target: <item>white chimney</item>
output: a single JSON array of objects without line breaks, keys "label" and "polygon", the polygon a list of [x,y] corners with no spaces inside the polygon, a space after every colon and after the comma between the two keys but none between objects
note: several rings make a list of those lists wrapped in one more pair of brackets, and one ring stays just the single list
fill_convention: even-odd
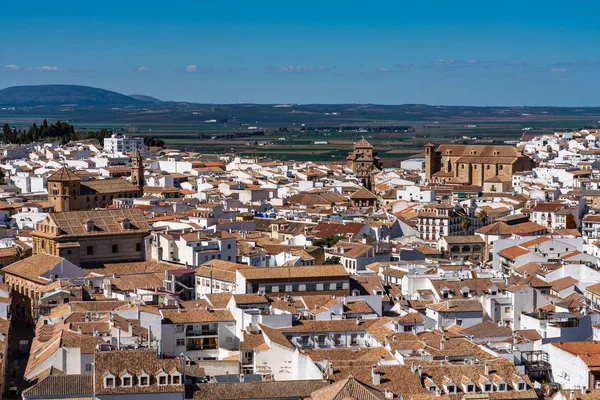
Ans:
[{"label": "white chimney", "polygon": [[94,222],[91,218],[84,223],[84,228],[86,232],[90,232],[94,231]]},{"label": "white chimney", "polygon": [[378,368],[374,365],[373,367],[372,365],[372,377],[373,385],[375,386],[380,385],[381,381],[381,374],[375,370]]},{"label": "white chimney", "polygon": [[487,362],[485,362],[484,367],[484,375],[489,375],[489,363]]}]

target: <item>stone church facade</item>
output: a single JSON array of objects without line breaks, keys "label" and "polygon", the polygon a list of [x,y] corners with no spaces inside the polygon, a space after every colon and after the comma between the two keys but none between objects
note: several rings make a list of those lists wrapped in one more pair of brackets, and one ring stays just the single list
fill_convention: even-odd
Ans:
[{"label": "stone church facade", "polygon": [[425,148],[426,172],[425,176],[427,181],[451,184],[475,185],[482,186],[488,182],[511,183],[513,173],[531,170],[534,166],[533,160],[522,154],[518,148],[511,146],[481,145],[441,145],[436,149],[434,144],[427,144]]},{"label": "stone church facade", "polygon": [[144,175],[143,162],[142,156],[138,152],[132,160],[131,177],[130,181],[121,178],[84,181],[72,171],[64,167],[60,169],[48,178],[48,201],[54,208],[54,212],[92,210],[96,208],[105,208],[112,204],[114,198],[134,198],[143,196]]},{"label": "stone church facade", "polygon": [[353,151],[348,154],[347,161],[348,168],[351,168],[355,176],[359,178],[364,186],[370,179],[372,182],[372,176],[381,170],[382,166],[379,158],[375,152],[373,152],[373,146],[363,138],[354,144]]}]

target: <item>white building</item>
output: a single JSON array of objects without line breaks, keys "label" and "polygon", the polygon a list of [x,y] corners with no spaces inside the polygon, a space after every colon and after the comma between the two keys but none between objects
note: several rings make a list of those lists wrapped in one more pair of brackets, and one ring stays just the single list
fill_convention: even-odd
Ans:
[{"label": "white building", "polygon": [[230,355],[228,351],[239,347],[239,341],[235,334],[236,326],[236,321],[229,310],[209,310],[201,308],[190,308],[188,309],[175,309],[161,310],[162,322],[161,326],[162,354],[168,357],[176,357],[183,353],[189,357],[210,358],[221,359]]},{"label": "white building", "polygon": [[595,370],[595,361],[600,353],[600,344],[592,341],[582,342],[561,342],[543,344],[540,349],[546,352],[549,357],[549,362],[552,366],[553,381],[561,386],[561,389],[600,388],[600,376]]},{"label": "white building", "polygon": [[435,321],[436,325],[436,329],[446,329],[454,325],[460,326],[464,328],[478,324],[483,321],[483,308],[481,304],[478,300],[447,300],[443,302],[427,305],[426,310],[426,316]]},{"label": "white building", "polygon": [[114,154],[126,154],[126,153],[139,151],[141,152],[147,150],[142,137],[137,137],[130,135],[125,135],[118,133],[112,134],[110,138],[104,138],[104,150],[109,153]]},{"label": "white building", "polygon": [[409,202],[420,202],[429,203],[435,201],[436,197],[436,192],[432,190],[423,189],[419,186],[407,186],[403,189],[396,189],[396,200],[403,200]]},{"label": "white building", "polygon": [[425,168],[425,159],[423,158],[415,158],[411,159],[405,160],[401,162],[401,167],[402,169],[411,170],[424,170]]},{"label": "white building", "polygon": [[168,232],[153,234],[152,241],[152,258],[160,261],[162,260],[185,264],[191,266],[198,266],[211,260],[221,260],[235,262],[236,258],[236,240],[235,236],[225,231],[217,231],[211,234],[207,234],[199,231],[186,233]]}]

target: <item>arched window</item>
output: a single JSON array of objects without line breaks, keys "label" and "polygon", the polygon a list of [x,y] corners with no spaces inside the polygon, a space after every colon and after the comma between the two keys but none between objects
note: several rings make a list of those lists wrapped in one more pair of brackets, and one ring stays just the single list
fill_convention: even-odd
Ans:
[{"label": "arched window", "polygon": [[56,187],[52,189],[52,192],[53,196],[57,196],[58,194],[58,190]]},{"label": "arched window", "polygon": [[466,245],[464,247],[463,245],[462,251],[465,252],[470,252],[471,250],[470,246]]}]

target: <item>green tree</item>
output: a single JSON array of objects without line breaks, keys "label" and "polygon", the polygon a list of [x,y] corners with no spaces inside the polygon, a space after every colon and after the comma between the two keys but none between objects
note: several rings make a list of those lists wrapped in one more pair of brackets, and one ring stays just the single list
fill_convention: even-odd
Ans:
[{"label": "green tree", "polygon": [[152,136],[144,136],[144,144],[149,147],[154,147],[155,145],[156,139]]},{"label": "green tree", "polygon": [[342,239],[341,237],[337,236],[329,236],[321,238],[320,238],[312,242],[314,246],[327,247],[329,248],[335,245],[338,241]]},{"label": "green tree", "polygon": [[105,128],[100,129],[102,130],[96,131],[89,131],[87,134],[87,138],[90,139],[96,139],[101,142],[104,138],[108,138],[112,135],[112,131]]},{"label": "green tree", "polygon": [[11,136],[12,131],[10,125],[7,123],[5,123],[3,127],[3,133],[5,138],[7,138]]},{"label": "green tree", "polygon": [[471,227],[472,223],[470,218],[468,215],[464,215],[460,223],[462,228],[468,233],[468,232]]},{"label": "green tree", "polygon": [[477,220],[482,224],[480,225],[486,225],[487,223],[488,215],[486,211],[484,210],[480,210],[476,215]]},{"label": "green tree", "polygon": [[340,263],[341,259],[339,256],[332,256],[334,257],[330,257],[324,261],[324,264],[327,265],[335,265]]},{"label": "green tree", "polygon": [[19,130],[10,128],[9,124],[4,124],[2,134],[3,132],[3,140],[8,143],[20,144],[37,142],[48,139],[59,140],[63,143],[67,143],[67,142],[77,138],[74,126],[67,123],[58,121],[54,124],[49,125],[45,119],[40,128],[34,123],[27,129]]},{"label": "green tree", "polygon": [[32,252],[32,249],[30,248],[25,248],[18,246],[15,249],[15,258],[16,256],[17,260],[21,260],[30,256],[31,256]]}]

